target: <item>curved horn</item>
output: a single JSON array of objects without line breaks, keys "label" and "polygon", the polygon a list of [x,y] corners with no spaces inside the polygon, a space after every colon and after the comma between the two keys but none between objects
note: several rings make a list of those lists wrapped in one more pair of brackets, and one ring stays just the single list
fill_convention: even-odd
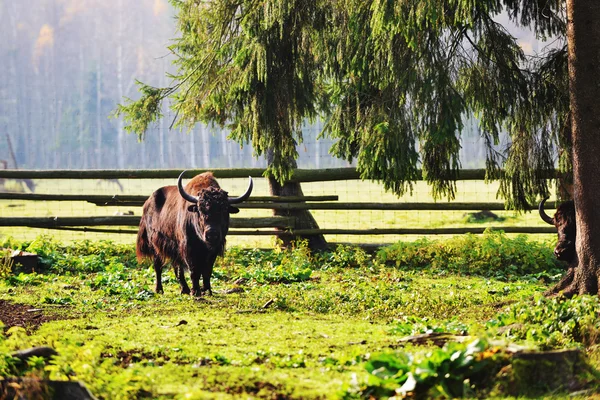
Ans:
[{"label": "curved horn", "polygon": [[250,195],[252,191],[253,187],[253,181],[251,177],[252,176],[249,176],[249,180],[248,187],[245,193],[239,197],[229,197],[228,200],[229,204],[235,204],[240,203],[246,200]]},{"label": "curved horn", "polygon": [[179,176],[177,184],[179,192],[182,197],[189,202],[196,204],[198,203],[198,198],[187,193],[184,189],[182,183],[182,178],[184,174],[187,170],[184,170]]},{"label": "curved horn", "polygon": [[554,225],[554,219],[548,216],[544,210],[544,204],[548,197],[545,197],[539,204],[539,208],[538,206],[540,216],[543,221],[551,225]]}]

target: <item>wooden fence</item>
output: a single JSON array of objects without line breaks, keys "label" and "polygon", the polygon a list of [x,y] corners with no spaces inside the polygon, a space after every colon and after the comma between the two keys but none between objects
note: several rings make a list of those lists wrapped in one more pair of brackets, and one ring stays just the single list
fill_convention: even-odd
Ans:
[{"label": "wooden fence", "polygon": [[[390,202],[386,203],[346,202],[339,202],[336,195],[294,197],[254,196],[238,207],[248,209],[295,210],[299,209],[318,210],[402,210],[469,211],[488,210],[492,211],[505,210],[504,204],[500,202],[470,202],[410,203]],[[289,217],[274,216],[255,218],[231,218],[231,235],[274,235],[281,234],[282,230],[291,232],[297,235],[333,234],[348,235],[420,235],[481,233],[487,228],[475,227],[420,229],[379,228],[365,229],[294,229],[295,221]],[[135,227],[139,226],[140,216],[118,216],[86,217],[0,217],[0,227],[31,227],[91,232],[136,233],[138,229],[117,229],[108,227]],[[176,179],[182,170],[0,170],[0,178],[15,179]],[[0,200],[49,201],[83,201],[100,206],[141,206],[148,196],[130,195],[91,195],[16,193],[0,192]],[[299,182],[323,182],[341,180],[361,179],[355,168],[338,168],[334,169],[307,170],[299,169],[294,171],[292,180]],[[211,169],[217,178],[228,178],[263,177],[265,169]],[[509,233],[555,233],[555,229],[550,226],[532,226],[526,227],[504,226],[497,228]],[[485,170],[460,170],[459,180],[485,180]],[[197,169],[188,171],[189,176],[206,171]],[[555,176],[554,171],[548,171],[548,179]],[[547,208],[556,207],[552,202],[547,202]],[[269,230],[258,230],[265,228],[278,228]],[[537,205],[531,205],[532,209]]]}]

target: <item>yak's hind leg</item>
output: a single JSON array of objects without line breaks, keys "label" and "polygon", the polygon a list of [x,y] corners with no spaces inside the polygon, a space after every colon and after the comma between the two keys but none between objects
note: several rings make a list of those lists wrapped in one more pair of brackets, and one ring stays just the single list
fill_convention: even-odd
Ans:
[{"label": "yak's hind leg", "polygon": [[175,275],[177,278],[180,285],[180,293],[183,294],[190,294],[190,290],[185,277],[185,268],[181,265],[174,263],[173,262],[173,267]]},{"label": "yak's hind leg", "polygon": [[155,293],[163,294],[162,277],[162,272],[163,264],[161,259],[159,256],[155,256],[154,259],[154,269],[156,278],[155,283]]}]

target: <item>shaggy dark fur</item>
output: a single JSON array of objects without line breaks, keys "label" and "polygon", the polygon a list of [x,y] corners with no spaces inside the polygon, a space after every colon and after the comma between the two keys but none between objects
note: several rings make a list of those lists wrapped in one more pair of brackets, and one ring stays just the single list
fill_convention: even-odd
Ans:
[{"label": "shaggy dark fur", "polygon": [[[557,228],[558,234],[558,241],[554,251],[554,253],[557,259],[569,263],[575,258],[576,251],[575,247],[576,231],[575,206],[573,201],[568,201],[560,204],[557,208],[553,218],[550,219],[542,217],[547,223],[552,224]],[[540,202],[540,214],[542,214],[544,202]]]},{"label": "shaggy dark fur", "polygon": [[[138,233],[136,249],[138,260],[148,257],[153,259],[156,278],[155,292],[163,293],[161,278],[162,268],[167,261],[171,261],[183,295],[191,293],[184,275],[185,270],[190,271],[192,286],[191,295],[198,296],[205,292],[212,294],[210,280],[216,256],[224,254],[231,213],[236,213],[240,210],[228,204],[228,193],[221,189],[211,172],[194,176],[185,187],[186,192],[198,197],[198,203],[193,205],[179,194],[177,186],[166,186],[155,191],[145,203]],[[203,289],[198,285],[201,277],[203,281]]]}]

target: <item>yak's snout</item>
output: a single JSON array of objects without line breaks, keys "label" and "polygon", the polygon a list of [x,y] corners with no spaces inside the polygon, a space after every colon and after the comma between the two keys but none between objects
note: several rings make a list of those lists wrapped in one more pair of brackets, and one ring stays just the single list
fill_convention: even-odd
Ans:
[{"label": "yak's snout", "polygon": [[221,236],[219,232],[218,231],[213,229],[206,232],[206,240],[210,242],[215,242],[219,241]]},{"label": "yak's snout", "polygon": [[563,240],[558,243],[554,250],[554,254],[557,259],[561,261],[569,262],[573,260],[575,256],[575,242],[570,240]]},{"label": "yak's snout", "polygon": [[216,228],[206,228],[204,234],[204,240],[207,244],[208,246],[213,248],[217,247],[221,244],[223,236],[220,229]]}]

